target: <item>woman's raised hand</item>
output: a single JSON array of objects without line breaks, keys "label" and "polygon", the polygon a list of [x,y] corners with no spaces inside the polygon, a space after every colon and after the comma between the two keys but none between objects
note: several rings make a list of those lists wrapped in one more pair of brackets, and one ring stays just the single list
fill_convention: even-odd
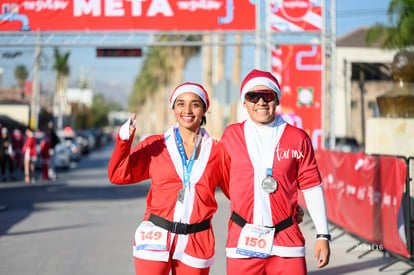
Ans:
[{"label": "woman's raised hand", "polygon": [[134,113],[132,113],[129,127],[129,136],[131,137],[133,135],[136,128],[135,126],[136,114]]}]

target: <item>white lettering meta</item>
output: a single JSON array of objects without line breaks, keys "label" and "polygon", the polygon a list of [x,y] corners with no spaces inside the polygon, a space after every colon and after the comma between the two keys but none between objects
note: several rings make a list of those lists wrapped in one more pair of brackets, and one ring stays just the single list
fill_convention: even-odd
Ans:
[{"label": "white lettering meta", "polygon": [[111,1],[105,1],[105,15],[110,16],[123,16],[125,15],[125,11],[123,5],[124,0],[113,0]]},{"label": "white lettering meta", "polygon": [[91,1],[85,0],[74,0],[74,16],[80,16],[85,15],[92,14],[92,16],[100,16],[101,14],[101,5],[100,0],[89,0]]},{"label": "white lettering meta", "polygon": [[[143,14],[142,3],[143,2],[148,0],[104,0],[104,16],[109,16],[120,17],[125,15],[125,11],[124,2],[130,2],[131,8],[131,16],[140,16]],[[100,16],[102,15],[102,11],[101,0],[74,0],[74,16],[81,16],[85,15]],[[164,16],[173,16],[173,12],[170,5],[168,0],[152,0],[147,11],[146,16],[155,16],[161,14]]]},{"label": "white lettering meta", "polygon": [[160,13],[164,15],[165,16],[173,16],[173,12],[169,3],[168,0],[153,0],[151,3],[151,4],[147,13],[148,16],[154,16]]}]

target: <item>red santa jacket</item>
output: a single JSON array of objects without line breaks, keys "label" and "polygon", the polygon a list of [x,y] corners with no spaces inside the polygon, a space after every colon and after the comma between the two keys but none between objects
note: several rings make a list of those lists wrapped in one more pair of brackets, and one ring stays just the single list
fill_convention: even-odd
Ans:
[{"label": "red santa jacket", "polygon": [[40,152],[43,160],[46,161],[50,159],[50,155],[51,143],[50,135],[47,133],[46,132],[40,143]]},{"label": "red santa jacket", "polygon": [[30,155],[31,158],[37,158],[36,141],[35,136],[33,135],[26,137],[26,140],[23,147],[23,154],[24,154],[28,151]]},{"label": "red santa jacket", "polygon": [[[183,187],[183,169],[172,126],[164,135],[157,135],[151,136],[139,143],[131,150],[132,139],[125,141],[118,136],[113,154],[109,162],[108,171],[109,180],[115,184],[131,184],[152,178],[151,185],[147,198],[147,207],[144,217],[145,222],[152,213],[171,221],[181,222],[191,224],[198,223],[212,218],[217,208],[215,197],[215,188],[219,186],[228,197],[228,175],[229,159],[220,143],[210,138],[205,130],[201,128],[202,138],[200,152],[194,163],[190,177],[190,184],[186,191],[186,196],[183,207],[177,200],[177,194]],[[215,243],[212,228],[204,231],[185,235],[176,235],[177,243],[173,258],[181,261],[190,266],[201,268],[210,267],[214,262],[214,251]],[[134,256],[152,260],[169,261],[169,251],[141,251],[134,250]],[[174,235],[169,231],[169,244]]]},{"label": "red santa jacket", "polygon": [[[311,140],[305,132],[284,122],[284,128],[274,154],[272,174],[278,183],[278,190],[267,195],[265,202],[258,203],[255,199],[254,167],[250,158],[246,143],[245,122],[228,126],[224,132],[221,140],[227,152],[231,156],[230,183],[231,212],[235,211],[249,223],[253,224],[255,211],[264,212],[261,205],[265,204],[273,225],[278,223],[290,216],[294,216],[296,211],[298,189],[306,189],[316,186],[321,183],[321,179],[314,156]],[[305,255],[304,238],[297,224],[294,220],[293,225],[275,235],[271,255],[277,255],[287,257],[299,257]],[[235,253],[242,227],[230,220],[226,250],[228,257],[246,257]]]}]

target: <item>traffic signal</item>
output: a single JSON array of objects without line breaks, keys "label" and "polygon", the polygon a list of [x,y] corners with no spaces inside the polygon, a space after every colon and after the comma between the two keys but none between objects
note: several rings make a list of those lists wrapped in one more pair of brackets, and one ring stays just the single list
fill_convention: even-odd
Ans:
[{"label": "traffic signal", "polygon": [[142,56],[142,49],[140,48],[97,48],[96,51],[96,56],[99,57],[138,57]]}]

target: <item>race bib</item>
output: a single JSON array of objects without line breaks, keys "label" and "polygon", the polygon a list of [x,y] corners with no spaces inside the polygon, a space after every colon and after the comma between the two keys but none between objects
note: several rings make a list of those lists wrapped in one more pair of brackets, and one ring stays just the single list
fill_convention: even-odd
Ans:
[{"label": "race bib", "polygon": [[135,250],[158,250],[165,251],[167,247],[167,241],[168,231],[155,225],[149,221],[143,221],[136,230],[135,235]]},{"label": "race bib", "polygon": [[243,228],[240,235],[236,252],[237,254],[253,257],[265,258],[269,257],[272,247],[274,238],[275,230],[274,228],[270,228],[246,223]]}]

